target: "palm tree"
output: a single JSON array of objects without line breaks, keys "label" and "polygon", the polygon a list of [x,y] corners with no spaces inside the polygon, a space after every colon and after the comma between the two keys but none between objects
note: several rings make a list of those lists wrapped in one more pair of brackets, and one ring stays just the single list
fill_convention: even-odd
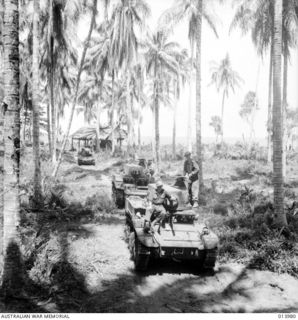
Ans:
[{"label": "palm tree", "polygon": [[252,143],[252,139],[255,137],[254,124],[255,117],[256,111],[258,108],[258,101],[257,96],[255,92],[249,91],[245,96],[244,101],[241,105],[240,108],[239,115],[246,121],[249,126],[250,130],[250,135],[249,139],[250,143]]},{"label": "palm tree", "polygon": [[[202,188],[203,184],[203,173],[202,154],[201,131],[201,45],[202,23],[202,19],[203,17],[217,37],[217,32],[214,24],[215,19],[208,8],[210,1],[196,0],[178,0],[173,7],[166,11],[161,20],[162,24],[166,25],[171,24],[176,24],[186,18],[189,26],[188,33],[191,49],[191,62],[193,58],[194,48],[194,44],[196,44],[196,63],[195,61],[196,69],[196,151],[200,169],[199,176],[199,183]],[[191,98],[189,99],[188,114],[188,148],[191,149]],[[190,80],[189,94],[192,95],[192,84]],[[192,61],[190,65],[193,65]]]},{"label": "palm tree", "polygon": [[178,61],[181,53],[178,43],[168,41],[169,33],[165,30],[157,31],[151,35],[148,33],[145,43],[146,51],[145,56],[147,68],[147,73],[153,81],[150,89],[152,101],[151,101],[155,119],[155,152],[157,169],[159,172],[160,158],[160,146],[159,123],[159,118],[160,104],[162,103],[166,106],[169,102],[169,89],[168,87],[171,77],[178,77],[180,69]]},{"label": "palm tree", "polygon": [[282,160],[283,144],[283,129],[282,127],[283,121],[281,121],[283,112],[282,110],[281,83],[281,70],[282,40],[282,18],[283,0],[275,0],[274,9],[274,43],[273,47],[274,51],[273,60],[273,175],[274,197],[274,208],[277,219],[277,223],[282,227],[287,226],[287,221],[284,209],[284,198],[283,175],[283,164]]},{"label": "palm tree", "polygon": [[211,122],[208,124],[212,127],[213,127],[215,133],[216,139],[216,145],[218,142],[218,137],[222,134],[221,131],[221,118],[218,116],[212,116],[211,118]]},{"label": "palm tree", "polygon": [[[117,71],[115,67],[115,64],[111,55],[111,34],[113,25],[113,21],[109,20],[108,11],[110,0],[104,0],[104,22],[95,29],[96,33],[91,40],[91,44],[90,49],[87,56],[86,55],[85,69],[90,75],[96,78],[101,78],[100,83],[103,83],[104,78],[107,73],[111,76],[112,82],[112,103],[110,113],[111,131],[112,153],[113,155],[115,150],[114,137],[114,127],[115,123],[114,119],[115,109],[114,96],[115,86],[115,82],[117,75]],[[98,120],[100,117],[101,109],[99,106],[98,111]]]},{"label": "palm tree", "polygon": [[71,125],[75,109],[77,103],[82,72],[87,50],[89,46],[89,42],[91,37],[92,32],[96,22],[97,6],[97,0],[93,0],[92,12],[92,16],[88,33],[84,46],[83,52],[81,58],[77,76],[74,97],[71,109],[71,111],[68,123],[67,128],[63,141],[59,156],[53,171],[52,176],[56,177],[57,174],[61,163],[63,154],[67,143]]},{"label": "palm tree", "polygon": [[37,205],[39,205],[42,203],[41,184],[40,160],[39,153],[39,110],[40,106],[39,91],[40,91],[39,84],[39,10],[40,12],[39,4],[39,0],[34,0],[33,26],[33,52],[32,75],[33,79],[32,86],[32,96],[33,118],[33,143],[34,165],[34,200]]},{"label": "palm tree", "polygon": [[223,123],[224,125],[224,111],[225,99],[229,97],[230,89],[235,93],[235,88],[240,86],[240,83],[244,81],[242,79],[237,72],[232,69],[231,63],[228,53],[225,58],[218,64],[214,62],[211,70],[212,74],[211,75],[211,84],[215,85],[218,92],[222,91],[222,95],[221,118],[221,142],[223,142],[224,128]]},{"label": "palm tree", "polygon": [[133,79],[134,81],[134,89],[135,95],[137,99],[138,105],[138,109],[136,110],[137,124],[137,131],[138,131],[137,135],[138,139],[137,138],[138,149],[139,155],[141,151],[141,126],[143,119],[142,115],[142,111],[146,103],[146,100],[144,96],[145,74],[145,67],[146,69],[145,61],[143,61],[136,64],[133,71],[134,75]]},{"label": "palm tree", "polygon": [[42,33],[45,35],[41,44],[43,53],[42,58],[42,65],[47,66],[46,74],[48,89],[47,87],[49,108],[48,112],[51,120],[51,137],[52,153],[52,159],[55,164],[56,160],[57,136],[56,138],[58,110],[56,104],[54,91],[56,91],[57,87],[54,83],[54,78],[59,79],[57,72],[61,66],[65,65],[67,63],[63,59],[66,55],[72,59],[75,66],[77,57],[75,46],[76,38],[74,31],[74,23],[78,21],[82,8],[81,4],[79,0],[70,0],[66,1],[54,0],[45,0],[41,2],[41,12],[40,16]]},{"label": "palm tree", "polygon": [[[269,82],[268,101],[268,109],[267,130],[268,134],[267,143],[267,159],[270,163],[272,157],[271,148],[272,124],[272,70],[273,58],[274,16],[274,1],[266,0],[261,1],[259,0],[241,0],[231,25],[231,29],[239,25],[244,34],[251,30],[252,40],[259,54],[263,56],[269,47],[270,49]],[[282,27],[283,39],[282,50],[284,57],[284,67],[283,106],[285,110],[287,103],[287,66],[290,56],[289,48],[296,46],[296,38],[298,21],[295,9],[297,8],[297,0],[288,0],[283,2],[283,23]],[[284,165],[286,153],[284,151]],[[285,164],[283,167],[285,173]],[[285,116],[286,111],[284,111]]]},{"label": "palm tree", "polygon": [[[189,60],[187,51],[183,49],[180,56],[179,54],[176,58],[179,64],[180,69],[178,75],[173,77],[173,95],[174,99],[173,116],[173,124],[172,147],[172,158],[176,160],[176,125],[177,115],[178,101],[180,97],[181,90],[181,86],[184,86],[186,81],[192,81],[192,76],[190,70],[192,67]],[[188,148],[189,151],[192,148]],[[191,139],[190,142],[191,144]]]},{"label": "palm tree", "polygon": [[[4,93],[4,82],[3,84],[4,78],[3,71],[4,67],[3,50],[4,50],[3,43],[3,29],[4,7],[4,0],[1,0],[0,5],[0,68],[1,72],[0,73],[0,103],[1,101],[0,110],[0,256],[3,256],[3,228],[4,230],[3,221],[3,195],[4,187],[3,189],[4,161],[4,115],[3,111],[2,104]],[[1,284],[1,278],[0,281]]]},{"label": "palm tree", "polygon": [[[160,19],[160,24],[169,27],[169,24],[174,26],[181,22],[182,20],[186,20],[188,24],[188,36],[190,44],[191,52],[190,63],[191,66],[190,71],[190,77],[192,77],[192,72],[194,64],[194,44],[196,43],[196,39],[199,29],[197,28],[201,28],[200,24],[203,17],[216,36],[218,36],[215,24],[215,17],[211,13],[207,4],[208,2],[203,0],[201,4],[196,0],[179,0],[174,3],[172,7],[163,14]],[[188,108],[187,141],[187,146],[189,152],[192,148],[191,139],[191,134],[192,130],[191,125],[192,115],[191,115],[192,81],[189,81],[189,97]],[[201,5],[203,7],[200,9]]]},{"label": "palm tree", "polygon": [[113,23],[111,35],[111,56],[115,65],[116,70],[123,70],[126,75],[126,87],[127,91],[126,96],[127,109],[128,147],[128,153],[133,154],[132,146],[133,142],[133,123],[132,112],[131,89],[132,89],[131,82],[131,76],[132,68],[137,61],[138,53],[138,43],[135,31],[135,26],[137,25],[142,28],[145,20],[150,14],[150,10],[147,4],[144,0],[119,0],[113,11],[111,19]]},{"label": "palm tree", "polygon": [[20,243],[19,239],[18,228],[20,217],[19,186],[19,171],[20,149],[20,124],[19,101],[19,5],[19,0],[5,0],[4,3],[5,10],[4,15],[4,28],[3,32],[4,52],[4,70],[5,92],[4,104],[5,104],[4,115],[5,128],[4,141],[5,145],[4,160],[4,187],[5,191],[4,196],[3,210],[4,214],[4,243],[3,248],[5,265],[4,269],[7,273],[4,272],[3,279],[2,288],[5,293],[9,293],[18,286],[22,286],[22,283],[16,284],[16,281],[20,281],[16,275],[20,273],[15,262],[18,254],[18,250],[12,250],[12,248],[18,248]]}]

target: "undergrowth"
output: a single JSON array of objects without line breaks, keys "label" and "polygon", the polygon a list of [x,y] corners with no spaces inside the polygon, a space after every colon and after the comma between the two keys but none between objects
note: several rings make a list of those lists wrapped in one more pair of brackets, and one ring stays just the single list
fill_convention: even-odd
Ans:
[{"label": "undergrowth", "polygon": [[235,261],[247,264],[252,268],[263,270],[267,270],[280,273],[287,273],[298,278],[298,247],[296,243],[298,238],[298,217],[288,214],[288,218],[289,228],[292,232],[290,237],[283,235],[281,231],[272,227],[272,221],[268,219],[268,215],[264,214],[242,214],[229,217],[219,226],[214,230],[218,235],[220,239],[219,260],[221,262]]}]

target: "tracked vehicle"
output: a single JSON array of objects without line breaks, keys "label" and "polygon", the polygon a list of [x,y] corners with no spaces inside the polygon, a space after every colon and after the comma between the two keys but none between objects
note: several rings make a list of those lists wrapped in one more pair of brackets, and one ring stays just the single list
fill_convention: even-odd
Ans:
[{"label": "tracked vehicle", "polygon": [[203,223],[199,222],[197,213],[191,208],[186,207],[187,192],[183,191],[176,187],[166,186],[163,188],[172,195],[178,199],[175,204],[168,202],[164,204],[168,214],[165,222],[159,233],[157,231],[158,226],[151,226],[152,219],[151,201],[155,188],[155,184],[150,184],[148,188],[149,194],[148,199],[142,198],[138,196],[127,196],[125,205],[126,221],[125,230],[130,252],[136,270],[146,270],[150,259],[172,259],[182,261],[191,261],[196,264],[198,268],[213,268],[215,265],[219,241],[217,236]]},{"label": "tracked vehicle", "polygon": [[95,158],[93,153],[90,147],[84,147],[78,154],[77,158],[77,162],[79,166],[84,165],[91,165],[95,166]]},{"label": "tracked vehicle", "polygon": [[113,198],[115,203],[118,208],[123,209],[125,205],[125,198],[132,196],[138,196],[139,198],[143,198],[147,196],[148,190],[148,186],[149,182],[153,181],[151,176],[142,165],[132,164],[125,164],[124,168],[122,173],[112,176],[112,192]]}]

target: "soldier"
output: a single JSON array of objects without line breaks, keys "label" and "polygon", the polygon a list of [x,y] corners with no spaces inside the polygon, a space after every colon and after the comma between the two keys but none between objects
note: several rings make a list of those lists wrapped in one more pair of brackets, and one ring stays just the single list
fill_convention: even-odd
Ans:
[{"label": "soldier", "polygon": [[186,152],[184,156],[185,156],[186,159],[184,163],[184,175],[186,179],[186,186],[188,189],[190,198],[192,199],[194,208],[198,207],[199,184],[198,176],[199,172],[199,166],[197,162],[193,158],[192,160],[191,154],[190,152]]},{"label": "soldier", "polygon": [[147,165],[146,163],[146,159],[140,158],[139,161],[138,165],[139,165],[146,169]]},{"label": "soldier", "polygon": [[159,224],[158,231],[159,234],[160,232],[160,227],[166,216],[166,211],[164,205],[166,199],[172,200],[176,199],[169,194],[169,193],[164,190],[162,181],[157,181],[156,186],[155,193],[152,200],[152,207],[153,211],[152,212],[155,216],[154,220],[153,220],[152,224],[153,228],[156,224]]},{"label": "soldier", "polygon": [[153,165],[153,160],[151,159],[149,159],[147,163],[147,169],[149,172],[151,176],[153,176],[155,172],[154,163]]}]

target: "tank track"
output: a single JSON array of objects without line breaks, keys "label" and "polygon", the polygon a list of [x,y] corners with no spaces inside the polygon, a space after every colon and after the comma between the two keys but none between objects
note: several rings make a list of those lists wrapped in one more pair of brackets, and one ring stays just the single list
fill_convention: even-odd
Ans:
[{"label": "tank track", "polygon": [[149,261],[150,255],[146,254],[142,254],[141,252],[144,246],[139,242],[137,244],[137,249],[139,252],[137,259],[137,262],[135,264],[135,270],[138,271],[143,271],[147,270],[148,263]]},{"label": "tank track", "polygon": [[120,191],[115,188],[116,187],[113,187],[112,192],[112,194],[114,202],[116,205],[118,209],[123,209],[125,205],[125,203],[123,191]]},{"label": "tank track", "polygon": [[206,255],[204,261],[204,268],[209,269],[214,268],[217,256],[217,248],[213,249],[210,249],[206,250]]},{"label": "tank track", "polygon": [[136,272],[137,271],[145,271],[147,268],[150,257],[151,256],[147,253],[148,249],[140,243],[140,242],[135,236],[134,232],[131,232],[129,238],[128,245],[130,253],[130,257],[133,262],[134,262]]}]

